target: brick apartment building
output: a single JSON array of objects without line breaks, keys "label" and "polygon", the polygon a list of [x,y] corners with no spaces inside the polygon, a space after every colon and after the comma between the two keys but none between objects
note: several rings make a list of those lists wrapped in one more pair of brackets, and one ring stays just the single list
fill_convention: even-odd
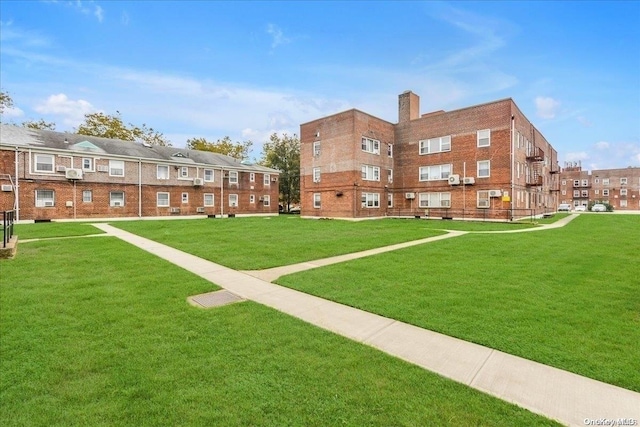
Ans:
[{"label": "brick apartment building", "polygon": [[419,115],[419,96],[408,91],[399,96],[399,122],[394,124],[355,109],[318,119],[301,125],[301,212],[303,216],[356,218],[394,216],[422,216],[452,218],[472,217],[476,218],[509,219],[555,210],[558,202],[558,177],[557,152],[525,116],[510,98],[448,112],[440,111]]},{"label": "brick apartment building", "polygon": [[565,166],[560,173],[560,203],[567,203],[576,206],[582,205],[587,206],[591,203],[608,203],[616,210],[640,210],[640,167],[632,167],[617,169],[594,170],[590,171],[582,170],[580,163],[572,163]]},{"label": "brick apartment building", "polygon": [[51,220],[89,218],[142,217],[183,215],[278,214],[279,172],[273,169],[244,163],[227,156],[214,153],[176,148],[145,145],[139,143],[25,128],[2,124],[0,130],[0,210],[16,209],[18,220]]}]

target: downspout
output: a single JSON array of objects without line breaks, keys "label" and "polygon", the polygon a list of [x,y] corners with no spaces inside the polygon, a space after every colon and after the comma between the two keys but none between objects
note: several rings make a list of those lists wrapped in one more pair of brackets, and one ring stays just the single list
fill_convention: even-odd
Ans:
[{"label": "downspout", "polygon": [[15,148],[15,177],[14,202],[14,206],[16,213],[16,221],[20,221],[20,216],[19,193],[19,153],[17,145]]},{"label": "downspout", "polygon": [[223,216],[224,212],[224,190],[223,186],[224,178],[224,169],[221,169],[220,186],[221,197],[220,200],[220,213],[221,217]]},{"label": "downspout", "polygon": [[138,215],[140,219],[142,216],[142,179],[141,162],[141,158],[139,158],[138,169]]},{"label": "downspout", "polygon": [[73,180],[73,218],[74,220],[77,219],[77,195],[77,191],[76,180]]},{"label": "downspout", "polygon": [[515,116],[513,115],[511,116],[510,137],[510,147],[511,169],[511,196],[510,200],[511,212],[511,220],[513,220],[513,216],[515,195],[515,181],[514,183],[515,178],[514,174],[515,164],[515,157],[514,138],[515,130],[514,132]]}]

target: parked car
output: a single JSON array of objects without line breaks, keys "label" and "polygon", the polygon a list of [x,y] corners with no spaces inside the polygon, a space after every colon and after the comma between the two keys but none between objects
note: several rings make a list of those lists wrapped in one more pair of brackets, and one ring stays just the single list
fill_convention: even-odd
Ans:
[{"label": "parked car", "polygon": [[594,204],[591,209],[592,212],[606,212],[606,206],[603,204]]},{"label": "parked car", "polygon": [[582,205],[577,205],[579,206],[575,206],[574,211],[577,212],[585,212],[586,210],[586,206]]},{"label": "parked car", "polygon": [[571,205],[566,203],[563,203],[558,206],[557,211],[564,211],[569,212],[571,209]]}]

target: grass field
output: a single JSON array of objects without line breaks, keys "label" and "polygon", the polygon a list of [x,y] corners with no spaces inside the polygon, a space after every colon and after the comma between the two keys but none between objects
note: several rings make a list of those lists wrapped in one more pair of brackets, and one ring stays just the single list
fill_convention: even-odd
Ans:
[{"label": "grass field", "polygon": [[216,289],[212,284],[115,238],[51,240],[21,244],[16,259],[0,261],[0,325],[1,331],[0,424],[9,426],[204,425],[239,426],[414,425],[505,425],[554,425],[551,421],[376,351],[255,303],[245,302],[210,310],[197,309],[186,304],[186,296]]},{"label": "grass field", "polygon": [[563,228],[529,233],[478,235],[473,234],[316,269],[280,278],[277,283],[315,295],[540,362],[640,392],[640,271],[637,264],[640,251],[640,216],[630,215],[606,216],[582,215]]},{"label": "grass field", "polygon": [[39,239],[71,236],[81,236],[95,234],[102,234],[103,232],[88,223],[60,223],[52,222],[50,223],[16,224],[14,227],[14,234],[18,236],[19,240],[26,240],[36,238],[41,238]]}]

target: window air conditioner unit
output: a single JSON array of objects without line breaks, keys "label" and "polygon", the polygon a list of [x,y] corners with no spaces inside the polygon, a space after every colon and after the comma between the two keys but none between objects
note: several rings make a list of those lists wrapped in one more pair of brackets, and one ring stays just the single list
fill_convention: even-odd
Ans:
[{"label": "window air conditioner unit", "polygon": [[463,183],[466,185],[472,185],[476,182],[475,181],[474,177],[464,177],[463,179]]},{"label": "window air conditioner unit", "polygon": [[275,178],[271,178],[272,183],[273,182],[277,182],[277,178],[273,177]]},{"label": "window air conditioner unit", "polygon": [[204,179],[202,178],[194,178],[193,183],[194,186],[202,186],[204,183]]},{"label": "window air conditioner unit", "polygon": [[66,166],[62,165],[58,165],[56,168],[57,172],[65,172],[67,170]]},{"label": "window air conditioner unit", "polygon": [[405,199],[415,199],[415,193],[411,192],[407,192],[409,193],[405,193]]},{"label": "window air conditioner unit", "polygon": [[230,207],[237,207],[237,204],[236,203],[232,203],[231,202]]},{"label": "window air conditioner unit", "polygon": [[9,184],[3,184],[1,187],[1,191],[6,192],[11,192],[12,190],[12,186]]},{"label": "window air conditioner unit", "polygon": [[448,181],[450,185],[459,185],[460,183],[460,176],[457,174],[453,174],[448,177]]},{"label": "window air conditioner unit", "polygon": [[44,204],[45,207],[52,207],[54,206],[54,202],[52,201],[45,201]]},{"label": "window air conditioner unit", "polygon": [[488,190],[489,197],[501,197],[502,193],[502,191],[500,190]]},{"label": "window air conditioner unit", "polygon": [[113,205],[114,207],[118,207],[122,206],[122,202],[120,201],[115,201],[114,203],[113,201]]},{"label": "window air conditioner unit", "polygon": [[83,171],[80,169],[72,169],[70,168],[65,170],[65,177],[68,179],[77,180],[82,179],[83,175]]},{"label": "window air conditioner unit", "polygon": [[205,212],[205,208],[203,207],[198,207],[197,209],[197,213],[203,213]]},{"label": "window air conditioner unit", "polygon": [[109,171],[109,167],[106,165],[98,165],[97,168],[98,172],[107,172]]},{"label": "window air conditioner unit", "polygon": [[180,208],[174,207],[172,208],[170,208],[170,213],[180,213]]},{"label": "window air conditioner unit", "polygon": [[264,197],[259,197],[259,201],[264,201]]}]

